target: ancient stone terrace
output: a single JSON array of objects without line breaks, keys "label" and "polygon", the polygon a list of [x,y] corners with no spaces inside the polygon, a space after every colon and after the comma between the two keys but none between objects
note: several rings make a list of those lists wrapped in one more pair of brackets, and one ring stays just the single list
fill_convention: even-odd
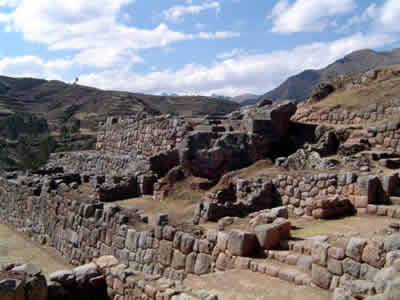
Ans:
[{"label": "ancient stone terrace", "polygon": [[[188,278],[223,272],[248,270],[302,286],[317,287],[328,290],[340,289],[335,292],[364,299],[369,295],[391,293],[389,282],[394,281],[400,270],[392,266],[398,264],[400,226],[395,222],[400,216],[398,175],[388,170],[396,164],[399,126],[387,125],[364,127],[356,129],[331,127],[315,124],[308,125],[290,122],[297,106],[289,101],[278,104],[261,103],[258,107],[248,107],[221,118],[184,119],[169,116],[129,119],[110,118],[100,128],[97,151],[54,154],[46,169],[26,174],[9,174],[0,180],[0,216],[10,227],[26,232],[36,241],[53,247],[73,265],[87,264],[101,256],[114,256],[119,264],[103,274],[108,296],[113,299],[174,299],[169,285],[158,282],[162,277],[177,285],[187,282]],[[154,220],[135,207],[108,203],[144,195],[153,195],[147,198],[155,207],[167,200],[169,190],[187,178],[192,178],[199,190],[209,190],[195,206],[193,213],[188,219],[177,220],[160,211]],[[321,220],[344,218],[337,231],[309,235],[297,233],[322,227]],[[263,159],[270,160],[269,167],[258,170],[251,175],[246,174],[256,162]],[[355,222],[359,234],[347,229],[346,221]],[[366,164],[353,169],[349,159]],[[204,295],[193,299],[215,299],[214,295]],[[184,289],[182,299],[191,299]],[[373,219],[375,227],[372,231],[368,222]]]}]

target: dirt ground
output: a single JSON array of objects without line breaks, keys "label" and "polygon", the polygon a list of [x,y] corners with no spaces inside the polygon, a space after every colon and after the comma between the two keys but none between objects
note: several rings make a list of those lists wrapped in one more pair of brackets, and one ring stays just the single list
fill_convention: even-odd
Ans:
[{"label": "dirt ground", "polygon": [[313,236],[324,235],[329,237],[329,242],[335,245],[343,247],[345,246],[348,239],[352,237],[360,237],[368,239],[374,238],[383,239],[387,236],[387,230],[389,229],[389,225],[395,223],[400,223],[396,220],[388,217],[370,216],[353,216],[340,219],[330,220],[324,220],[300,219],[292,220],[292,229],[291,233],[294,238],[300,238],[298,239],[308,238]]},{"label": "dirt ground", "polygon": [[211,293],[217,294],[220,300],[254,300],[258,299],[267,300],[290,300],[294,299],[299,300],[330,300],[332,295],[328,292],[320,289],[308,287],[300,287],[288,282],[273,278],[266,275],[245,270],[233,270],[202,276],[200,280],[198,277],[190,276],[184,281],[184,285],[192,288],[196,290],[204,289]]},{"label": "dirt ground", "polygon": [[46,276],[55,271],[66,269],[71,269],[71,266],[63,263],[60,258],[58,258],[53,254],[51,249],[45,249],[26,239],[19,234],[12,231],[4,225],[0,225],[0,265],[11,262],[20,263],[29,263],[41,268],[42,272]]}]

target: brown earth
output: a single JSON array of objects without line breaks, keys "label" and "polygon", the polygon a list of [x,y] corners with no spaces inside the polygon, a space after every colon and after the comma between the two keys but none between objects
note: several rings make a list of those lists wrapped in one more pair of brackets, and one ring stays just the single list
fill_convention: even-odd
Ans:
[{"label": "brown earth", "polygon": [[197,290],[202,289],[207,290],[208,292],[217,294],[220,300],[255,300],[259,297],[265,297],[259,299],[266,300],[290,300],[294,299],[299,300],[326,300],[331,299],[330,293],[323,290],[304,286],[300,287],[293,284],[258,273],[244,270],[230,270],[232,271],[221,272],[203,276],[199,278],[195,276],[190,276],[184,281],[184,285]]},{"label": "brown earth", "polygon": [[28,240],[20,234],[14,232],[4,225],[0,225],[0,265],[10,262],[24,264],[29,263],[40,267],[44,275],[48,275],[54,271],[66,269],[71,269],[71,266],[63,262],[60,256],[56,254],[54,249],[46,248],[40,246]]}]

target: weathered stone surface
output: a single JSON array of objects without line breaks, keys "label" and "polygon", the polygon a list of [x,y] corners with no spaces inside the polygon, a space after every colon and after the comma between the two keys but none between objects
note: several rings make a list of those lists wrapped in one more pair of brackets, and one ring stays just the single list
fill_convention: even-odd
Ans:
[{"label": "weathered stone surface", "polygon": [[65,271],[58,271],[54,272],[49,275],[49,279],[52,281],[57,282],[65,286],[71,285],[75,280],[75,276],[72,271],[68,270],[63,270]]},{"label": "weathered stone surface", "polygon": [[332,276],[328,271],[327,269],[317,264],[313,264],[312,267],[312,279],[313,283],[320,287],[324,289],[329,289],[331,283],[332,277]]},{"label": "weathered stone surface", "polygon": [[359,278],[360,274],[361,266],[361,264],[356,261],[355,261],[350,258],[345,258],[347,259],[343,260],[343,271],[348,274],[356,278]]},{"label": "weathered stone surface", "polygon": [[159,262],[163,265],[165,266],[169,266],[171,264],[172,258],[173,253],[172,242],[166,241],[162,241],[160,242],[159,253]]},{"label": "weathered stone surface", "polygon": [[390,252],[389,251],[400,250],[400,234],[395,234],[393,235],[392,235],[387,238],[386,239],[384,243],[384,250],[388,252]]},{"label": "weathered stone surface", "polygon": [[181,251],[185,254],[189,254],[191,251],[192,253],[194,242],[194,238],[190,235],[186,233],[184,233],[181,238]]},{"label": "weathered stone surface", "polygon": [[241,256],[249,256],[260,248],[256,235],[254,233],[246,232],[238,230],[233,230],[229,233],[228,244],[228,249],[232,255]]},{"label": "weathered stone surface", "polygon": [[332,298],[332,300],[353,300],[351,296],[351,295],[350,291],[348,291],[343,288],[336,288],[334,291]]},{"label": "weathered stone surface", "polygon": [[348,243],[346,249],[346,254],[349,258],[350,257],[359,262],[361,262],[363,250],[366,245],[368,241],[366,239],[356,238],[351,238]]},{"label": "weathered stone surface", "polygon": [[183,254],[178,250],[174,250],[173,255],[171,266],[175,269],[183,269],[185,268],[185,264],[186,256]]},{"label": "weathered stone surface", "polygon": [[329,244],[320,242],[316,241],[318,242],[314,242],[312,249],[312,260],[314,264],[318,264],[321,266],[325,266],[327,265],[328,257],[328,250],[330,246]]},{"label": "weathered stone surface", "polygon": [[212,258],[211,256],[206,254],[201,253],[197,255],[196,261],[194,267],[194,273],[198,275],[206,274],[210,272],[210,270],[212,262]]},{"label": "weathered stone surface", "polygon": [[220,251],[225,251],[227,248],[228,244],[229,234],[224,232],[218,232],[217,245],[218,249],[222,250]]},{"label": "weathered stone surface", "polygon": [[327,265],[328,271],[332,273],[333,274],[340,276],[343,274],[343,269],[342,262],[338,260],[330,258],[329,260],[328,258],[328,263]]},{"label": "weathered stone surface", "polygon": [[355,280],[353,281],[352,281],[350,289],[353,296],[359,295],[363,295],[368,294],[374,291],[374,283],[368,281],[362,280]]},{"label": "weathered stone surface", "polygon": [[89,279],[100,275],[99,267],[94,263],[84,265],[74,268],[72,271],[77,283],[82,284],[88,281]]},{"label": "weathered stone surface", "polygon": [[380,269],[384,267],[385,263],[385,257],[383,248],[383,244],[381,245],[377,245],[377,243],[368,243],[365,247],[362,254],[362,260],[372,266]]},{"label": "weathered stone surface", "polygon": [[257,226],[254,230],[257,237],[258,242],[261,247],[261,248],[269,250],[269,249],[273,249],[279,246],[280,241],[280,237],[279,226],[277,225],[259,225],[261,226]]},{"label": "weathered stone surface", "polygon": [[304,271],[311,271],[312,269],[312,257],[308,256],[304,256],[302,255],[298,258],[296,266]]},{"label": "weathered stone surface", "polygon": [[196,260],[197,255],[196,253],[192,253],[188,255],[187,256],[185,262],[185,272],[188,273],[194,273],[194,268]]},{"label": "weathered stone surface", "polygon": [[109,268],[115,266],[119,264],[119,261],[113,256],[103,256],[96,259],[95,258],[94,263],[96,263],[100,269],[100,270],[104,270],[105,268]]}]

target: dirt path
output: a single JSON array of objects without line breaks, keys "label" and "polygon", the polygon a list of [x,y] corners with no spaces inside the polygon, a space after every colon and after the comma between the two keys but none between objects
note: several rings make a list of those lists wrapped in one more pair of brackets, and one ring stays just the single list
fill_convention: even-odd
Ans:
[{"label": "dirt path", "polygon": [[6,226],[0,224],[0,265],[11,262],[20,263],[30,263],[40,268],[45,276],[55,271],[65,269],[70,269],[72,267],[61,262],[61,258],[57,258],[51,254],[52,250],[50,249],[44,249],[40,247],[32,242],[27,240],[19,234],[12,231]]},{"label": "dirt path", "polygon": [[202,276],[200,280],[198,277],[190,277],[184,281],[184,285],[197,290],[202,289],[218,295],[220,300],[255,300],[259,298],[265,300],[290,300],[294,299],[299,300],[331,300],[331,295],[329,292],[315,288],[307,287],[300,287],[290,283],[261,274],[242,270],[234,270],[230,271]]}]

